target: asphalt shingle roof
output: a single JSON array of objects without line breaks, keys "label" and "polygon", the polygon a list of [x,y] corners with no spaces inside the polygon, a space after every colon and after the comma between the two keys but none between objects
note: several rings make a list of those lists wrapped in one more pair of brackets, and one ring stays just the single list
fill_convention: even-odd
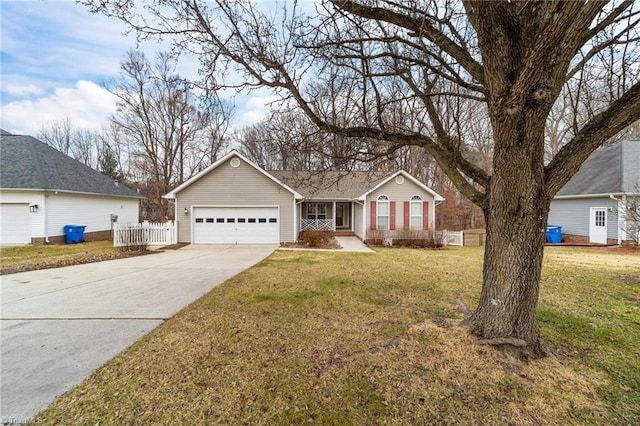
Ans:
[{"label": "asphalt shingle roof", "polygon": [[143,198],[140,194],[123,185],[118,183],[101,173],[62,153],[31,136],[15,135],[2,131],[0,135],[0,189],[11,189],[52,190],[128,197]]},{"label": "asphalt shingle roof", "polygon": [[596,150],[583,164],[580,169],[564,187],[558,192],[556,196],[586,195],[595,194],[637,193],[640,185],[640,140],[626,140]]},{"label": "asphalt shingle roof", "polygon": [[348,172],[326,171],[317,172],[301,171],[267,171],[274,177],[306,198],[313,199],[338,199],[351,200],[359,197],[391,175],[391,173],[384,173],[353,171]]}]

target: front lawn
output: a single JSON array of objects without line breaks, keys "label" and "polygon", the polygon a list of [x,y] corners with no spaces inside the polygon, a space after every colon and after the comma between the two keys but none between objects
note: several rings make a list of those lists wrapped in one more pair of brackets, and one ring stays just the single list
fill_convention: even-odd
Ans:
[{"label": "front lawn", "polygon": [[273,424],[284,425],[419,424],[639,424],[640,420],[640,257],[557,247],[547,248],[539,311],[541,331],[557,357],[524,363],[505,357],[490,347],[476,345],[473,338],[455,324],[461,318],[454,307],[457,297],[473,308],[480,291],[482,248],[449,248],[445,250],[382,249],[376,254],[278,251],[269,258],[213,290],[107,364],[85,382],[62,397],[35,419],[40,424]]}]

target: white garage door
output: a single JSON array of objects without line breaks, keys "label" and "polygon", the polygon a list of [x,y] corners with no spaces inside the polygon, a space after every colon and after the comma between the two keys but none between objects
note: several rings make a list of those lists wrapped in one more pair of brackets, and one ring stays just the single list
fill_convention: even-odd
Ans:
[{"label": "white garage door", "polygon": [[194,244],[220,243],[227,244],[246,244],[279,243],[279,214],[278,207],[194,207],[193,212],[193,224]]},{"label": "white garage door", "polygon": [[31,242],[31,220],[28,204],[9,204],[5,203],[0,205],[0,244],[23,244]]}]

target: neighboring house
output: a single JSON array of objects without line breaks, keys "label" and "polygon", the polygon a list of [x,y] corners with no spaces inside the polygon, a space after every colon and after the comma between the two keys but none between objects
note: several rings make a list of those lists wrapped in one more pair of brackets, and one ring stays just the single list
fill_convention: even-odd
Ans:
[{"label": "neighboring house", "polygon": [[557,194],[552,201],[548,224],[562,226],[562,234],[567,241],[579,241],[604,244],[619,244],[626,240],[631,240],[630,230],[634,227],[627,219],[627,209],[640,198],[640,141],[626,140],[596,150],[584,163],[580,169],[573,177]]},{"label": "neighboring house", "polygon": [[64,225],[85,225],[84,236],[86,240],[110,237],[113,221],[138,223],[139,200],[142,196],[99,172],[75,160],[30,136],[14,135],[2,131],[0,138],[0,244],[51,243],[64,243]]},{"label": "neighboring house", "polygon": [[165,198],[175,200],[178,241],[196,244],[219,243],[275,243],[296,241],[301,230],[324,230],[349,232],[365,240],[371,230],[433,229],[435,224],[435,205],[444,199],[404,171],[381,175],[367,172],[326,172],[266,171],[235,151],[227,155],[166,195]]}]

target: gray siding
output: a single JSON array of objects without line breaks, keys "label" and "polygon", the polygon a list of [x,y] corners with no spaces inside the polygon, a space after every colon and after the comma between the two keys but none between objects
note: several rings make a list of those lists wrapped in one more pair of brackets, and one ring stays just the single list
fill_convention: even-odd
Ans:
[{"label": "gray siding", "polygon": [[584,198],[580,199],[561,199],[552,201],[548,220],[548,224],[562,227],[562,233],[584,236],[589,236],[590,207],[604,207],[611,208],[607,213],[607,236],[614,239],[618,239],[618,223],[616,214],[617,210],[617,202],[609,198]]},{"label": "gray siding", "polygon": [[366,213],[366,222],[365,229],[370,229],[370,222],[371,218],[370,209],[370,205],[371,201],[376,201],[380,195],[385,195],[389,197],[390,201],[395,201],[395,219],[396,229],[403,229],[404,225],[404,213],[403,209],[404,201],[410,201],[413,195],[419,195],[425,201],[429,202],[429,221],[431,224],[435,223],[434,210],[434,200],[432,195],[422,189],[410,180],[405,178],[402,184],[396,183],[395,179],[392,179],[368,195],[364,206]]},{"label": "gray siding", "polygon": [[623,161],[622,168],[623,172],[622,177],[623,180],[622,185],[622,190],[627,193],[640,193],[640,141],[628,141],[623,144],[622,163]]},{"label": "gray siding", "polygon": [[179,192],[176,196],[176,220],[178,224],[178,242],[191,242],[191,226],[192,216],[183,214],[185,208],[191,210],[191,206],[280,206],[280,237],[283,242],[291,242],[296,240],[294,233],[294,196],[290,191],[282,187],[249,164],[241,160],[240,167],[234,168],[229,164],[230,160],[237,157],[233,156],[209,173]]}]

